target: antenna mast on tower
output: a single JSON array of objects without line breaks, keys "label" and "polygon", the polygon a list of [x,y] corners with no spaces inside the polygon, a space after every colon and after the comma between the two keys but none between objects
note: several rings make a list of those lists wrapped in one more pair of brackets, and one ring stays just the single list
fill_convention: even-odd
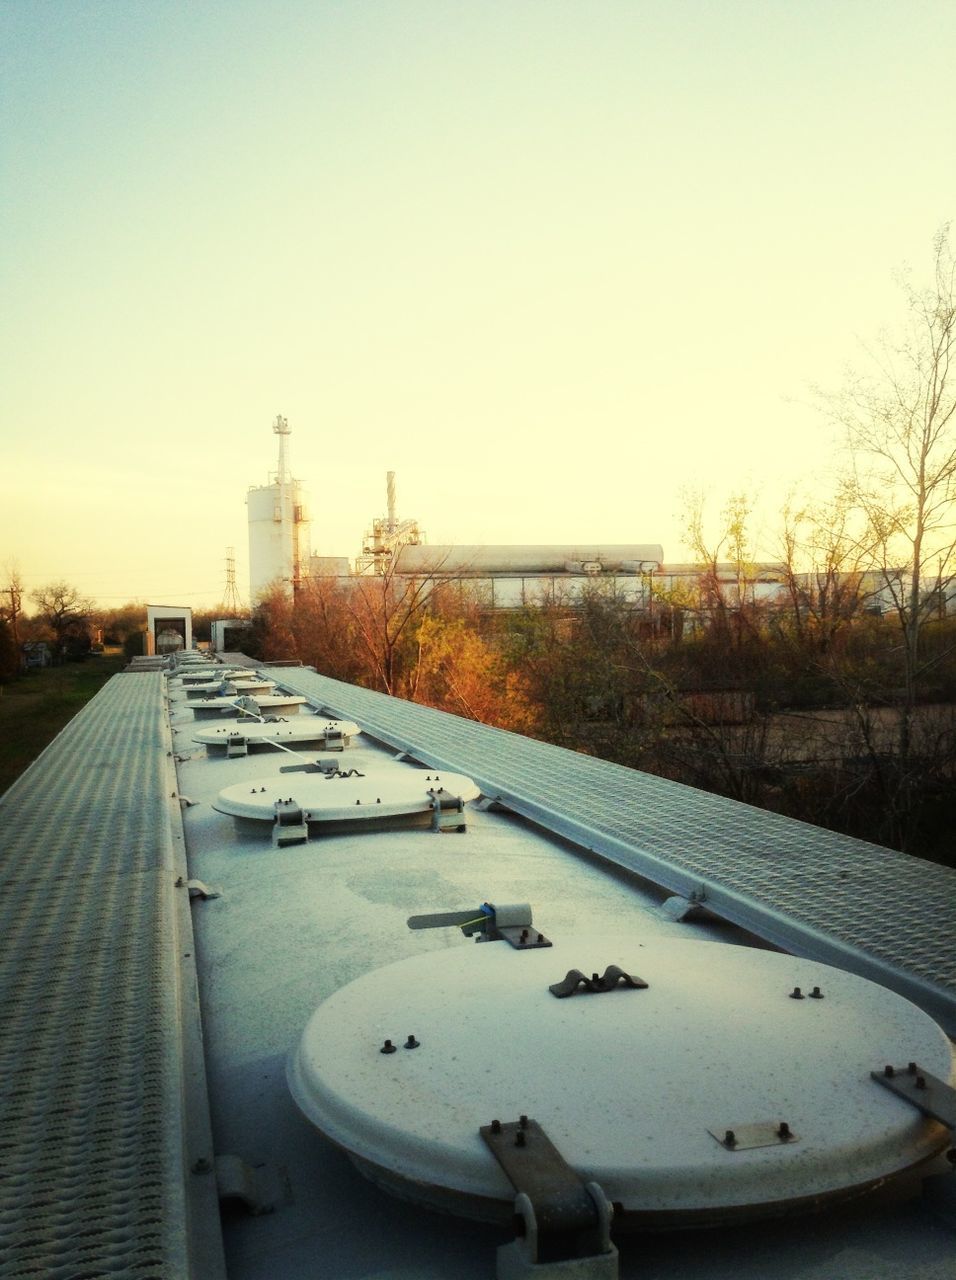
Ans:
[{"label": "antenna mast on tower", "polygon": [[286,446],[286,437],[292,434],[286,418],[278,414],[272,428],[274,433],[279,436],[279,452],[277,481],[280,486],[284,487],[289,481]]}]

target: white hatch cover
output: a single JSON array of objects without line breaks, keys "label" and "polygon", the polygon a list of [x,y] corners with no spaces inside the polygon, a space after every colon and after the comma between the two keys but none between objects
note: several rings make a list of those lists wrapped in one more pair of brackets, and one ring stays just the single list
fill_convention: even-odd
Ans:
[{"label": "white hatch cover", "polygon": [[256,671],[246,668],[229,668],[206,663],[202,668],[194,667],[187,672],[179,675],[179,679],[184,687],[193,687],[197,684],[208,683],[224,679],[232,679],[237,678],[254,679],[257,675]]},{"label": "white hatch cover", "polygon": [[[286,713],[297,713],[300,706],[307,701],[304,696],[281,694],[255,695],[255,701],[261,710],[267,713],[280,714],[280,708]],[[197,719],[203,718],[205,714],[224,714],[228,711],[237,712],[237,697],[245,695],[236,695],[236,697],[209,697],[200,700],[187,702],[186,708],[193,711]]]},{"label": "white hatch cover", "polygon": [[214,681],[191,685],[186,687],[187,698],[191,701],[215,694],[221,689],[223,683],[229,685],[239,693],[248,693],[253,694],[262,693],[267,694],[276,689],[276,682],[270,680],[229,678],[224,681]]},{"label": "white hatch cover", "polygon": [[247,718],[243,720],[235,719],[217,722],[215,726],[197,731],[192,740],[205,745],[226,746],[230,736],[240,736],[254,744],[260,742],[301,743],[324,739],[327,732],[340,733],[351,739],[361,732],[359,726],[349,721],[306,716],[299,714],[289,721],[261,722]]},{"label": "white hatch cover", "polygon": [[377,765],[361,769],[342,767],[341,756],[329,773],[298,773],[234,785],[220,792],[212,807],[235,817],[274,821],[276,800],[292,800],[302,809],[306,822],[367,820],[427,812],[433,808],[435,795],[466,801],[476,799],[481,792],[472,780],[462,775],[436,770],[429,771],[401,765]]},{"label": "white hatch cover", "polygon": [[[515,1192],[478,1133],[481,1126],[531,1117],[581,1177],[597,1182],[635,1225],[701,1224],[792,1211],[858,1191],[921,1163],[946,1147],[948,1131],[872,1080],[869,1072],[912,1061],[948,1081],[953,1070],[949,1042],[935,1023],[915,1005],[872,982],[825,965],[787,955],[713,942],[638,942],[623,938],[568,935],[546,948],[518,952],[504,942],[465,945],[414,957],[368,973],[321,1003],[288,1062],[289,1085],[300,1110],[370,1176],[399,1194],[475,1216],[499,1219],[510,1216]],[[649,984],[558,998],[548,990],[572,969],[601,975],[613,964]]]}]

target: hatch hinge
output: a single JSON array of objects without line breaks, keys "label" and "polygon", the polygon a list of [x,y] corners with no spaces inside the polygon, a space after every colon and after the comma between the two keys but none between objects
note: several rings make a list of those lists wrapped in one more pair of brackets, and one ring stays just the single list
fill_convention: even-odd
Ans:
[{"label": "hatch hinge", "polygon": [[274,819],[272,833],[272,843],[274,847],[281,847],[308,842],[308,828],[302,808],[296,801],[290,798],[286,800],[277,800],[274,804]]},{"label": "hatch hinge", "polygon": [[449,831],[464,833],[467,827],[463,798],[445,791],[444,787],[428,788],[427,793],[431,798],[430,802],[432,813],[431,831],[437,833]]},{"label": "hatch hinge", "polygon": [[[871,1072],[871,1077],[924,1114],[947,1127],[951,1135],[956,1134],[956,1090],[949,1083],[930,1073],[913,1061],[904,1068],[898,1068],[888,1065],[878,1072]],[[948,1166],[945,1170],[931,1173],[923,1179],[922,1188],[924,1201],[935,1215],[949,1228],[956,1227],[956,1152],[951,1146],[944,1158]]]},{"label": "hatch hinge", "polygon": [[516,949],[525,950],[552,946],[552,942],[534,927],[531,904],[526,903],[494,905],[486,902],[477,908],[412,916],[406,922],[410,929],[445,927],[459,927],[466,936],[475,936],[478,942],[504,940]]},{"label": "hatch hinge", "polygon": [[617,1280],[619,1254],[609,1238],[612,1207],[597,1182],[585,1182],[568,1164],[537,1122],[522,1115],[517,1122],[493,1121],[479,1132],[514,1188],[516,1216],[519,1221],[519,1235],[514,1241],[497,1249],[497,1280],[520,1280],[525,1277]]},{"label": "hatch hinge", "polygon": [[253,1215],[267,1214],[290,1202],[292,1198],[286,1171],[282,1168],[266,1163],[251,1165],[234,1153],[215,1156],[215,1174],[219,1201],[238,1201]]},{"label": "hatch hinge", "polygon": [[227,738],[226,747],[226,758],[233,758],[244,757],[248,755],[248,740],[245,736],[238,734],[232,734]]},{"label": "hatch hinge", "polygon": [[635,989],[648,989],[648,983],[642,979],[631,975],[616,965],[608,965],[603,975],[593,972],[590,978],[577,969],[570,970],[562,981],[549,986],[550,992],[558,998],[563,998],[578,994],[597,994],[611,991],[621,985]]},{"label": "hatch hinge", "polygon": [[952,1132],[956,1130],[956,1088],[925,1070],[913,1061],[905,1067],[900,1069],[887,1064],[881,1071],[871,1071],[871,1077],[889,1090],[907,1101],[925,1115],[947,1126]]},{"label": "hatch hinge", "polygon": [[349,738],[341,729],[330,725],[325,728],[323,739],[323,743],[324,749],[328,751],[343,752],[349,744]]}]

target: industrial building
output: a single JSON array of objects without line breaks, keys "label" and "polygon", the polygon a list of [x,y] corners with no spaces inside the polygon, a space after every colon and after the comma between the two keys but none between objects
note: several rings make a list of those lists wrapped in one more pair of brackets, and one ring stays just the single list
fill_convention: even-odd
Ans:
[{"label": "industrial building", "polygon": [[[268,485],[250,488],[247,494],[251,604],[278,584],[290,596],[310,579],[390,574],[398,577],[460,583],[485,608],[504,610],[543,604],[573,607],[597,584],[637,611],[653,612],[659,603],[687,610],[686,626],[701,624],[708,606],[699,590],[703,569],[698,563],[666,563],[662,545],[653,543],[613,545],[582,543],[535,545],[491,545],[429,544],[417,520],[398,516],[395,472],[387,472],[387,514],[372,519],[353,564],[346,556],[321,556],[311,553],[311,524],[303,486],[289,471],[289,423],[280,414],[271,428],[279,441],[278,466]],[[745,565],[722,561],[710,567],[709,589],[718,591],[727,605],[762,604],[792,607],[812,598],[819,585],[813,571],[790,576],[783,564],[768,562]],[[907,578],[902,569],[864,575],[860,585],[867,609],[890,614]],[[948,582],[944,591],[931,584],[926,591],[939,597],[939,617],[956,607],[956,592]]]},{"label": "industrial building", "polygon": [[529,604],[558,603],[572,604],[580,598],[582,592],[598,580],[609,585],[619,598],[637,607],[645,607],[650,598],[652,576],[662,568],[663,548],[655,544],[616,545],[566,544],[535,546],[503,546],[405,545],[399,548],[394,561],[394,572],[401,577],[426,577],[466,583],[487,608],[507,609]]}]

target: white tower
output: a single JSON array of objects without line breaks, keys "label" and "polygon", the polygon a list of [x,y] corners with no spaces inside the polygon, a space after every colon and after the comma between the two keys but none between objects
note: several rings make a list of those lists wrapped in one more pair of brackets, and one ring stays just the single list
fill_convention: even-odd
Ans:
[{"label": "white tower", "polygon": [[249,538],[250,599],[253,603],[274,585],[279,584],[286,593],[291,595],[299,586],[310,556],[309,519],[301,487],[289,470],[287,452],[287,438],[292,433],[286,418],[278,415],[271,430],[279,437],[278,468],[267,485],[251,487],[247,495]]}]

